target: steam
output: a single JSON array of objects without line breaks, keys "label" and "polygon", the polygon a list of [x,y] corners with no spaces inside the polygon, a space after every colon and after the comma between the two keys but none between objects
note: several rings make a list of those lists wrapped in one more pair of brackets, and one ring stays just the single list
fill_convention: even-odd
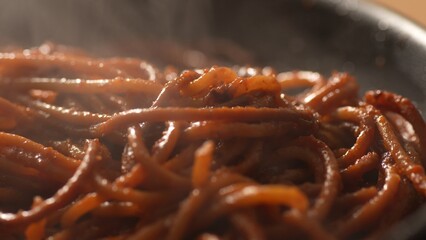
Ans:
[{"label": "steam", "polygon": [[0,46],[15,45],[26,47],[38,45],[46,41],[50,41],[84,48],[92,52],[108,55],[116,54],[124,49],[117,49],[117,45],[121,44],[136,45],[143,39],[153,39],[160,38],[164,40],[177,40],[188,43],[197,39],[206,38],[210,33],[210,18],[211,6],[209,0],[185,0],[181,1],[171,0],[144,0],[140,1],[132,0],[64,0],[59,1],[53,0],[0,0]]}]

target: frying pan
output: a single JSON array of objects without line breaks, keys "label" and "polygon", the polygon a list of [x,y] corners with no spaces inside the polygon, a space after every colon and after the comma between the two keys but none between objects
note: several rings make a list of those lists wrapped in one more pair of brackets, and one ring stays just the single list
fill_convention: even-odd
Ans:
[{"label": "frying pan", "polygon": [[[26,47],[38,45],[47,40],[64,44],[80,47],[96,54],[109,55],[138,56],[144,58],[141,44],[137,39],[151,39],[151,41],[169,41],[189,48],[197,46],[200,39],[220,39],[228,41],[251,53],[247,55],[242,54],[234,63],[241,64],[247,63],[272,66],[279,71],[298,69],[314,70],[326,75],[334,71],[347,71],[356,77],[361,86],[361,92],[370,89],[384,89],[396,92],[412,99],[423,112],[426,110],[426,32],[413,22],[380,6],[365,1],[349,0],[214,0],[144,0],[140,1],[130,0],[121,1],[105,0],[81,1],[72,0],[54,1],[43,0],[35,1],[14,1],[0,0],[0,47],[14,45]],[[386,239],[420,239],[426,237],[426,205],[391,230]],[[155,59],[155,53],[148,56]]]}]

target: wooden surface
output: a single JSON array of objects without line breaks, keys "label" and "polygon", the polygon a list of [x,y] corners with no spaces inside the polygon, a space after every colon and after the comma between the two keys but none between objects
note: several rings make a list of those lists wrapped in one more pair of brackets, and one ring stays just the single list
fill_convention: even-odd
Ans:
[{"label": "wooden surface", "polygon": [[412,19],[422,25],[426,27],[426,0],[371,0],[369,1],[377,2],[390,8],[395,10],[403,15],[404,15]]}]

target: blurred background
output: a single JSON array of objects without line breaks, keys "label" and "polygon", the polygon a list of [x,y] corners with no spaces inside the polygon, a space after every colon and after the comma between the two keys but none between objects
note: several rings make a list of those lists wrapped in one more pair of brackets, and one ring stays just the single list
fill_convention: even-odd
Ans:
[{"label": "blurred background", "polygon": [[398,12],[399,12],[424,26],[426,26],[426,13],[425,15],[426,7],[426,1],[422,0],[370,0],[384,5]]}]

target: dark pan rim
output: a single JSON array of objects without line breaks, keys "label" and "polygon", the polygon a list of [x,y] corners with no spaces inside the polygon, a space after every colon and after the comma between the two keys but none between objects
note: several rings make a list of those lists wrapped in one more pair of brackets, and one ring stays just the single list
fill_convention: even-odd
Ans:
[{"label": "dark pan rim", "polygon": [[382,5],[370,1],[362,0],[316,0],[319,2],[334,8],[340,12],[350,15],[354,13],[359,14],[364,18],[371,21],[371,22],[382,23],[385,28],[390,30],[397,34],[402,35],[409,36],[410,40],[426,49],[426,28],[421,26],[419,23],[403,14]]}]

